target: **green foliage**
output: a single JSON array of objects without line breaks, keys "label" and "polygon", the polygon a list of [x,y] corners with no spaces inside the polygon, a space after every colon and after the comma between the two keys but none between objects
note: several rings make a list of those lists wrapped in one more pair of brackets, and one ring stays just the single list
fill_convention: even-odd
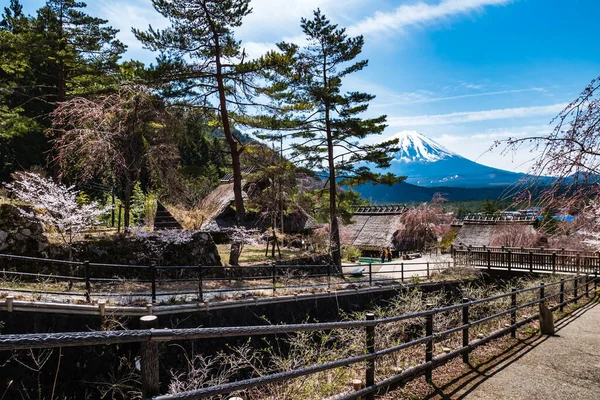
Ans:
[{"label": "green foliage", "polygon": [[84,192],[85,191],[81,191],[77,194],[76,201],[77,205],[80,207],[84,205],[89,204],[91,201],[90,195]]},{"label": "green foliage", "polygon": [[[299,203],[307,210],[312,210],[313,215],[318,222],[328,222],[331,214],[330,205],[330,191],[318,190],[300,194]],[[359,193],[353,190],[350,189],[346,190],[340,190],[336,196],[336,210],[337,216],[344,224],[348,224],[352,223],[353,212],[356,206],[364,205],[368,205],[370,201],[361,198]]]},{"label": "green foliage", "polygon": [[341,249],[341,253],[342,259],[349,261],[352,261],[357,259],[360,257],[361,253],[360,249],[354,246],[350,245],[343,245]]},{"label": "green foliage", "polygon": [[493,200],[486,198],[481,208],[481,212],[485,214],[494,214],[498,212],[499,210],[497,203]]},{"label": "green foliage", "polygon": [[132,192],[131,199],[131,207],[130,211],[134,224],[140,225],[144,223],[146,218],[146,196],[143,191],[141,187],[141,183],[138,181],[135,185]]},{"label": "green foliage", "polygon": [[11,0],[10,5],[5,8],[0,20],[0,180],[7,179],[14,170],[48,165],[46,158],[50,146],[44,132],[50,125],[49,114],[55,109],[57,102],[66,100],[70,96],[83,95],[106,90],[118,80],[117,61],[126,48],[114,38],[118,31],[105,25],[107,21],[92,17],[83,12],[84,3],[71,0],[50,0],[32,16],[25,16],[19,0]]}]

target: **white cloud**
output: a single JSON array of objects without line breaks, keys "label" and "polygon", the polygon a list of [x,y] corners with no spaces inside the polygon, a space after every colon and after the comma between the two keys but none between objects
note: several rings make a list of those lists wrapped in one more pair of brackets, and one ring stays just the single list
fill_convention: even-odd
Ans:
[{"label": "white cloud", "polygon": [[396,98],[403,99],[403,101],[397,102],[375,104],[371,107],[381,107],[397,105],[403,105],[434,102],[469,98],[498,95],[509,94],[513,94],[527,92],[546,92],[546,89],[534,87],[534,88],[513,89],[509,90],[496,91],[473,93],[459,95],[431,97],[434,93],[420,90],[416,92],[412,92],[397,94],[387,94],[390,96]]},{"label": "white cloud", "polygon": [[391,12],[376,12],[375,14],[348,28],[349,35],[367,35],[371,34],[397,32],[408,26],[431,23],[446,19],[455,16],[480,11],[489,6],[498,6],[508,4],[515,0],[443,0],[436,4],[430,4],[422,2],[409,5],[405,4],[400,6]]},{"label": "white cloud", "polygon": [[[154,9],[150,0],[130,0],[126,1],[116,0],[95,0],[92,2],[88,2],[88,13],[92,15],[97,15],[104,19],[109,20],[108,24],[120,31],[117,35],[117,38],[127,45],[130,53],[128,56],[137,57],[142,50],[143,46],[135,37],[131,30],[133,28],[137,28],[141,30],[146,30],[150,24],[155,28],[164,28],[168,26],[168,21]],[[153,55],[149,54],[145,58],[154,59]]]},{"label": "white cloud", "polygon": [[446,114],[429,115],[398,117],[394,117],[388,118],[388,125],[393,127],[416,126],[425,126],[464,123],[493,120],[519,118],[548,115],[554,115],[558,113],[566,107],[567,103],[561,103],[545,106],[539,106],[499,109],[479,111],[458,112]]}]

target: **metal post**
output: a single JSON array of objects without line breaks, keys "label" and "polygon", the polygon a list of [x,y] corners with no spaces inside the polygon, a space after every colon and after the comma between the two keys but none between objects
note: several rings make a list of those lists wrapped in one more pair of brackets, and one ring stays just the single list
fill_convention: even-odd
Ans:
[{"label": "metal post", "polygon": [[151,277],[151,295],[152,303],[156,303],[156,267],[153,263],[150,267]]},{"label": "metal post", "polygon": [[588,274],[586,274],[584,280],[585,278],[585,294],[586,298],[589,298],[589,278]]},{"label": "metal post", "polygon": [[431,277],[430,276],[430,266],[428,260],[426,264],[427,274],[427,278]]},{"label": "metal post", "polygon": [[594,272],[594,290],[597,290],[598,286],[598,269],[595,269]]},{"label": "metal post", "polygon": [[511,251],[509,250],[507,250],[507,257],[508,271],[511,271]]},{"label": "metal post", "polygon": [[200,302],[203,302],[203,278],[202,265],[198,265],[198,298]]},{"label": "metal post", "polygon": [[274,295],[276,291],[276,265],[274,264],[272,264],[272,289]]},{"label": "metal post", "polygon": [[552,271],[554,275],[556,272],[556,253],[552,253]]},{"label": "metal post", "polygon": [[511,315],[510,319],[511,318],[510,322],[512,327],[511,332],[511,336],[512,338],[516,338],[516,327],[515,327],[517,319],[517,309],[516,311],[517,303],[517,295],[516,293],[517,289],[512,287],[511,292],[511,309],[512,307]]},{"label": "metal post", "polygon": [[[462,301],[463,305],[462,312],[462,323],[463,327],[462,334],[462,346],[465,347],[469,345],[469,326],[468,328],[469,320],[469,308],[468,303],[471,301],[467,298],[463,298]],[[468,364],[469,360],[469,352],[467,351],[462,354],[463,362]]]},{"label": "metal post", "polygon": [[491,250],[488,249],[487,252],[487,264],[488,270],[491,269]]},{"label": "metal post", "polygon": [[372,286],[372,263],[369,263],[368,267],[369,269],[369,286]]},{"label": "metal post", "polygon": [[[141,369],[142,391],[142,398],[149,398],[158,395],[160,386],[159,379],[159,365],[158,342],[146,341],[141,343]],[[140,329],[153,329],[157,328],[157,316],[153,315],[148,315],[140,318]]]},{"label": "metal post", "polygon": [[327,276],[328,288],[332,287],[331,286],[331,272],[332,268],[331,264],[327,264]]},{"label": "metal post", "polygon": [[91,302],[91,295],[90,297],[91,292],[90,271],[89,261],[85,261],[84,263],[85,283],[86,292],[85,293],[86,302]]},{"label": "metal post", "polygon": [[561,278],[560,281],[560,286],[559,303],[560,301],[559,309],[562,313],[564,309],[564,304],[563,306],[564,301],[565,287],[564,282],[564,278]]},{"label": "metal post", "polygon": [[[366,325],[366,347],[367,353],[371,354],[375,353],[375,325]],[[367,360],[366,377],[366,387],[374,386],[375,382],[375,359]],[[375,319],[375,315],[372,313],[368,313],[366,316],[367,321],[372,321]],[[375,400],[375,393],[372,392],[366,396],[366,400]]]},{"label": "metal post", "polygon": [[[428,314],[426,317],[426,334],[425,332],[426,337],[431,337],[431,339],[426,342],[426,350],[425,359],[426,363],[432,361],[433,355],[433,314]],[[426,378],[427,382],[431,382],[432,378],[432,369],[430,365],[426,370]],[[427,304],[427,309],[430,309],[432,306],[432,304]]]},{"label": "metal post", "polygon": [[402,261],[401,266],[401,281],[404,282],[404,264]]},{"label": "metal post", "polygon": [[573,292],[574,299],[573,299],[575,304],[577,304],[578,300],[577,298],[578,296],[578,277],[575,277],[574,281],[574,294]]}]

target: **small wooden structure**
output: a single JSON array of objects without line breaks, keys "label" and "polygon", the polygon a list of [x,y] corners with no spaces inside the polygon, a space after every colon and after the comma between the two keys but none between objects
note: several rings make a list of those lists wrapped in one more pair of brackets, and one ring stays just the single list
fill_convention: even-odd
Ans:
[{"label": "small wooden structure", "polygon": [[154,220],[154,230],[183,229],[181,225],[163,205],[159,202],[157,202],[157,209]]}]

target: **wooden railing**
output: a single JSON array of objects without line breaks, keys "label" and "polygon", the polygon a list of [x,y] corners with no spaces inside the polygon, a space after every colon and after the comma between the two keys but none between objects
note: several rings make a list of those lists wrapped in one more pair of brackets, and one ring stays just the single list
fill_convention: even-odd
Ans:
[{"label": "wooden railing", "polygon": [[[537,304],[553,301],[551,310],[562,309],[570,302],[576,302],[584,296],[590,298],[591,286],[597,292],[598,278],[585,275],[546,284],[541,283],[539,287],[530,287],[476,300],[464,298],[461,303],[398,316],[376,319],[374,314],[367,314],[366,320],[324,323],[182,329],[157,329],[156,316],[145,316],[141,318],[141,330],[128,331],[75,332],[32,334],[0,335],[0,351],[107,345],[127,343],[141,343],[141,388],[143,397],[158,400],[189,399],[200,399],[223,395],[275,383],[283,383],[295,378],[365,362],[365,377],[366,387],[353,392],[342,394],[335,399],[374,399],[375,394],[383,391],[393,385],[409,381],[423,374],[431,382],[433,370],[460,355],[465,363],[469,363],[469,353],[479,346],[507,334],[515,337],[518,328],[537,319]],[[333,329],[361,328],[365,329],[365,353],[328,362],[250,378],[168,395],[160,395],[159,373],[159,343],[166,342],[229,337],[245,337],[325,331]],[[376,359],[424,344],[424,361],[390,377],[376,381]],[[376,327],[407,320],[423,325],[424,336],[387,348],[377,348]],[[471,307],[503,299],[510,300],[510,306],[492,314],[474,320],[469,317]],[[454,311],[462,314],[461,322],[456,326],[439,331],[434,330],[435,315]],[[462,335],[462,346],[434,356],[434,344],[454,333]],[[473,340],[472,329],[490,321],[499,319],[507,321],[503,328]],[[566,282],[572,287],[566,289]]]},{"label": "wooden railing", "polygon": [[505,248],[504,251],[500,251],[496,248],[487,248],[483,250],[468,248],[463,250],[453,249],[452,254],[456,265],[476,267],[499,268],[504,268],[508,270],[524,270],[529,272],[574,273],[582,273],[595,274],[600,268],[600,257],[587,255],[582,255],[571,252],[563,252],[563,254],[555,252],[550,253],[546,252],[522,251],[515,251]]},{"label": "wooden railing", "polygon": [[508,251],[525,253],[526,252],[530,252],[548,254],[556,253],[557,254],[564,254],[586,256],[596,256],[600,253],[579,250],[560,248],[536,247],[520,247],[498,246],[487,246],[452,246],[452,250],[462,250],[481,251],[504,252]]},{"label": "wooden railing", "polygon": [[[93,300],[125,297],[143,298],[153,303],[184,298],[202,302],[234,294],[241,298],[258,293],[263,294],[270,292],[274,295],[282,293],[325,290],[349,284],[370,287],[403,283],[416,274],[428,279],[436,271],[451,267],[451,262],[436,262],[408,263],[400,262],[384,263],[386,270],[377,272],[375,264],[355,265],[360,271],[343,272],[339,267],[331,265],[262,265],[227,267],[198,265],[192,266],[124,265],[69,261],[0,254],[0,292],[12,292],[58,298],[62,296],[75,297],[90,304]],[[64,284],[52,290],[47,288],[35,289],[15,286],[15,281],[42,283],[67,283],[70,289],[66,289]],[[134,292],[121,289],[110,289],[112,284],[125,289],[129,283],[142,289]]]}]

